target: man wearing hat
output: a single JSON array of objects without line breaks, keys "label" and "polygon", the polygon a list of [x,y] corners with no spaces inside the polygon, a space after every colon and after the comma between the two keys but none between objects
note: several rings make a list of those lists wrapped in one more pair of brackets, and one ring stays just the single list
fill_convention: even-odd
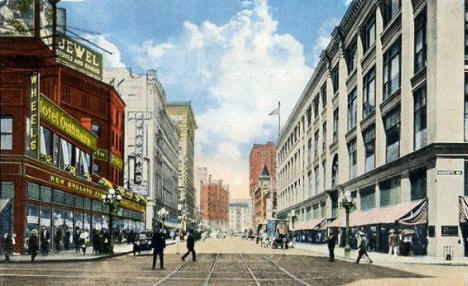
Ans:
[{"label": "man wearing hat", "polygon": [[390,233],[388,238],[389,250],[388,254],[391,255],[393,250],[394,257],[397,257],[398,255],[399,249],[399,238],[394,229],[390,229]]},{"label": "man wearing hat", "polygon": [[370,258],[367,252],[367,240],[365,236],[365,233],[361,231],[358,232],[358,233],[360,240],[358,246],[358,256],[356,262],[358,264],[363,255],[365,255],[369,261],[369,263],[373,263],[373,262]]}]

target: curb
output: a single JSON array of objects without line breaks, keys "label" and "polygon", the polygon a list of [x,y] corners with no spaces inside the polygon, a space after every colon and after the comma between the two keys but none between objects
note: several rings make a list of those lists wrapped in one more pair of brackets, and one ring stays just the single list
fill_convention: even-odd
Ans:
[{"label": "curb", "polygon": [[[372,264],[381,266],[396,265],[425,265],[446,266],[468,266],[468,262],[452,262],[448,263],[434,262],[428,262],[420,261],[422,262],[400,261],[390,262],[380,261],[376,261],[374,260]],[[316,251],[303,248],[297,248],[314,254],[318,257],[327,258],[329,256],[322,253]],[[335,260],[346,261],[344,262],[354,263],[355,261],[356,260],[350,258],[346,258],[343,256],[339,256],[335,255]]]}]

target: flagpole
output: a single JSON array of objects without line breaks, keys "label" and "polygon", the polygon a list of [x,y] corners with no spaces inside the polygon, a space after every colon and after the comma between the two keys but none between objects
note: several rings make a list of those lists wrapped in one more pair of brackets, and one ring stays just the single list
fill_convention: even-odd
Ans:
[{"label": "flagpole", "polygon": [[280,114],[280,101],[278,101],[278,140],[280,136],[281,125]]}]

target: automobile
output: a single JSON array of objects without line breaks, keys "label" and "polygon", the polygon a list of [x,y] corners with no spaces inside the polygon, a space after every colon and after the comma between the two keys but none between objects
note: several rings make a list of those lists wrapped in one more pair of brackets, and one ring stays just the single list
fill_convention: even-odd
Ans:
[{"label": "automobile", "polygon": [[226,234],[224,233],[217,233],[216,236],[216,238],[226,238]]},{"label": "automobile", "polygon": [[133,255],[136,255],[136,253],[140,254],[141,251],[144,251],[151,250],[151,237],[149,236],[145,233],[142,233],[138,234],[135,240],[133,247]]}]

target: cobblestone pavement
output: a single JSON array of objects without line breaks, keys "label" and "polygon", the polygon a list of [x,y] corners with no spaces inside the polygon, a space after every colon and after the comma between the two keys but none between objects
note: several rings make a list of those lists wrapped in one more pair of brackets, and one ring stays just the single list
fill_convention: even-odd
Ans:
[{"label": "cobblestone pavement", "polygon": [[[188,258],[183,262],[177,252],[177,246],[171,246],[167,248],[165,259],[165,270],[151,270],[151,256],[136,256],[128,255],[100,261],[88,262],[25,264],[0,264],[0,285],[107,285],[180,285],[184,286],[211,285],[315,285],[431,285],[466,285],[467,269],[462,267],[432,266],[417,266],[397,265],[393,267],[385,267],[366,264],[357,264],[341,261],[330,263],[324,258],[306,255],[297,249],[281,250],[262,249],[253,242],[236,239],[202,241],[195,246],[198,251],[196,263]],[[183,245],[179,245],[179,252],[184,249]]]}]

